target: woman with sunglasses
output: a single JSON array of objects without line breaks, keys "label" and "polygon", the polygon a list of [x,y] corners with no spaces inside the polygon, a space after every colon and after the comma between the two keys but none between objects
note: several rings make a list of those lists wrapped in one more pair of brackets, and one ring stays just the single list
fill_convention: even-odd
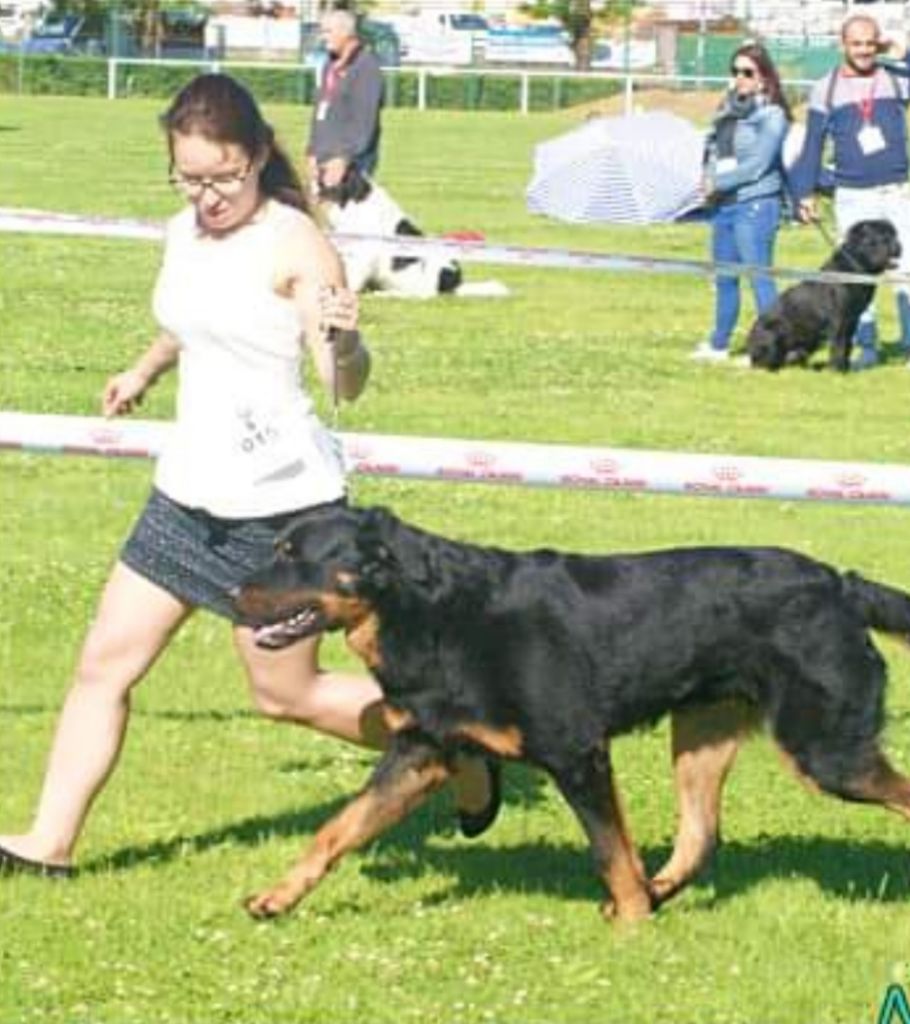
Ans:
[{"label": "woman with sunglasses", "polygon": [[[229,595],[243,577],[270,559],[277,534],[304,508],[345,500],[345,479],[337,447],[316,416],[300,378],[302,354],[310,353],[322,384],[340,398],[355,400],[366,383],[371,359],[357,329],[357,298],[346,288],[340,258],[308,214],[301,183],[249,92],[227,75],[199,75],[180,92],[162,118],[170,160],[170,179],[186,204],[170,221],[152,305],[161,333],[131,368],[109,379],[101,404],[106,416],[129,413],[162,373],[179,366],[176,422],[156,468],[153,491],[109,577],[60,717],[34,822],[27,833],[0,837],[0,873],[28,872],[50,876],[71,875],[73,852],[90,806],[116,764],[126,732],[132,690],[198,606],[231,621],[235,646],[248,677],[254,703],[267,716],[306,725],[348,741],[379,747],[386,741],[379,711],[380,690],[370,677],[321,671],[316,637],[277,652],[257,648],[251,630],[238,620]],[[499,804],[498,780],[483,759],[465,759],[455,779],[462,832],[475,836],[491,822]]]},{"label": "woman with sunglasses", "polygon": [[[756,43],[746,43],[737,49],[730,64],[731,84],[717,111],[706,141],[704,163],[706,197],[711,207],[712,259],[717,263],[771,266],[781,213],[783,188],[782,148],[792,116],[776,70],[767,51]],[[709,340],[698,345],[691,358],[718,363],[728,359],[731,339],[740,311],[740,277],[719,274],[715,282],[715,323]],[[759,275],[750,277],[757,314],[767,309],[777,299],[773,278]]]}]

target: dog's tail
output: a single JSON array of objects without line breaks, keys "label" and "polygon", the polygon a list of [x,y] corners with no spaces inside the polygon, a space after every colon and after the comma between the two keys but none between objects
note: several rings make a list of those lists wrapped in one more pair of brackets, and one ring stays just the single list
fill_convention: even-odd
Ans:
[{"label": "dog's tail", "polygon": [[848,600],[861,616],[867,627],[902,637],[906,642],[910,644],[910,594],[889,586],[868,580],[856,573],[849,572],[844,574],[843,580],[845,594]]}]

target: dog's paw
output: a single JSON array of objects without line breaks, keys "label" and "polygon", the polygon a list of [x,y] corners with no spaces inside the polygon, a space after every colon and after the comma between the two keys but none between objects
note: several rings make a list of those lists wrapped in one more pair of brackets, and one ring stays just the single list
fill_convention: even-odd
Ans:
[{"label": "dog's paw", "polygon": [[276,917],[286,913],[294,907],[300,898],[285,886],[280,885],[247,898],[243,904],[249,915],[258,920],[264,920]]}]

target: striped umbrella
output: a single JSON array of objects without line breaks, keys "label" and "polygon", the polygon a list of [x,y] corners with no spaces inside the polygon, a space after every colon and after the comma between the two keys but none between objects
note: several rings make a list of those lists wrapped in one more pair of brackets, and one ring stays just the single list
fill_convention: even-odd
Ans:
[{"label": "striped umbrella", "polygon": [[617,223],[640,224],[675,220],[701,206],[700,188],[703,136],[691,123],[671,113],[658,111],[619,117],[598,117],[566,134],[536,146],[534,175],[526,191],[527,208],[532,212],[575,223]]}]

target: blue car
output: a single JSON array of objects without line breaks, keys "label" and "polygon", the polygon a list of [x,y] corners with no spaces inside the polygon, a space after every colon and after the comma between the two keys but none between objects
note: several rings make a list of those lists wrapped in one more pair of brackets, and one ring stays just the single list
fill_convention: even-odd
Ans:
[{"label": "blue car", "polygon": [[22,44],[22,49],[25,53],[38,54],[103,54],[104,48],[102,40],[96,36],[90,36],[86,31],[85,17],[77,15],[67,15],[47,18]]}]

